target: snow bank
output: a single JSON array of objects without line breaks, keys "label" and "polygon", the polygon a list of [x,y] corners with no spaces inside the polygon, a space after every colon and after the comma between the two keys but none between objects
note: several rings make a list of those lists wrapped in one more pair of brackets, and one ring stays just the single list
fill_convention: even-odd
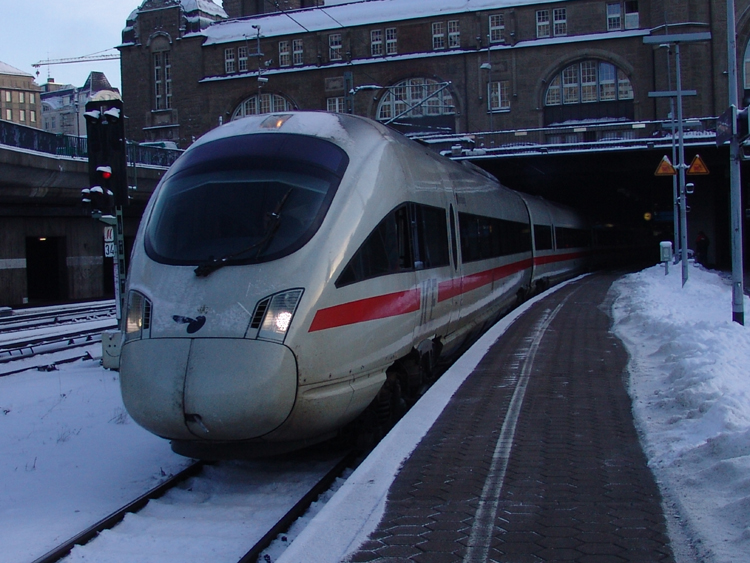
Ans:
[{"label": "snow bank", "polygon": [[[613,306],[614,331],[624,342],[631,356],[629,365],[630,389],[634,412],[651,466],[662,487],[667,504],[673,504],[690,536],[697,557],[718,562],[747,561],[750,550],[750,372],[750,330],[732,321],[731,283],[717,273],[705,270],[691,263],[688,282],[683,289],[679,268],[665,276],[663,267],[656,266],[618,280],[612,288],[619,294]],[[745,310],[750,312],[749,301],[745,297]]]}]

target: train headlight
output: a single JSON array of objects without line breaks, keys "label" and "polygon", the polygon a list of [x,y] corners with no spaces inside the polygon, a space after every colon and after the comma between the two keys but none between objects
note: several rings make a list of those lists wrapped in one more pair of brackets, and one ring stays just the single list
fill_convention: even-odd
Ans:
[{"label": "train headlight", "polygon": [[151,301],[137,291],[130,291],[128,295],[127,313],[125,320],[125,341],[148,337],[150,333],[151,312],[152,306]]},{"label": "train headlight", "polygon": [[294,289],[279,293],[274,295],[260,303],[267,302],[265,313],[257,337],[259,339],[283,343],[299,302],[303,293],[303,289]]}]

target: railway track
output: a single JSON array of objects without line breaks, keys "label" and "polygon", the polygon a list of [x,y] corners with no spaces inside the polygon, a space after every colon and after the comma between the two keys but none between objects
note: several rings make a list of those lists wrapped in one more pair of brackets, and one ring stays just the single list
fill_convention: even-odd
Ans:
[{"label": "railway track", "polygon": [[59,364],[92,357],[89,347],[101,342],[101,332],[117,327],[114,304],[110,301],[82,305],[42,308],[0,319],[0,377],[14,374],[29,370],[52,370]]},{"label": "railway track", "polygon": [[114,301],[107,301],[36,308],[23,311],[16,311],[10,316],[0,317],[0,333],[6,334],[11,332],[15,332],[87,321],[97,320],[105,318],[114,318],[116,312]]},{"label": "railway track", "polygon": [[[75,548],[82,550],[80,554],[85,558],[89,557],[106,559],[109,546],[106,541],[99,547],[97,537],[104,531],[117,532],[116,526],[130,513],[135,515],[149,505],[150,501],[164,497],[171,491],[180,488],[180,493],[165,501],[171,508],[179,511],[181,502],[185,508],[181,523],[185,530],[193,530],[196,526],[205,525],[205,513],[199,516],[199,522],[193,521],[194,513],[190,510],[196,500],[191,498],[191,493],[200,496],[204,490],[223,486],[211,483],[212,475],[206,475],[207,468],[233,465],[228,462],[220,462],[215,466],[197,462],[138,498],[36,559],[32,563],[54,563],[64,558]],[[279,515],[279,502],[270,502],[265,493],[257,496],[248,495],[243,504],[255,504],[254,515],[257,520],[268,523],[262,526],[263,533],[257,532],[251,541],[237,551],[242,554],[230,561],[241,563],[255,563],[261,554],[279,534],[288,529],[292,523],[305,513],[310,506],[354,461],[354,453],[329,455],[326,459],[316,459],[315,470],[304,476],[304,490],[285,498],[286,504]],[[143,537],[127,532],[128,536],[127,543],[132,560],[138,560],[143,557],[152,561],[159,559],[147,554],[142,550],[154,549],[155,538],[149,533],[144,533]],[[243,470],[231,466],[227,473],[245,484],[254,479],[268,479],[269,469],[264,461]],[[196,548],[190,545],[194,537],[187,533],[181,535],[182,548],[187,555]],[[267,464],[279,482],[284,482],[284,473],[275,474],[274,468],[278,465],[279,461],[269,460]],[[295,463],[290,464],[288,459],[285,463],[288,472],[300,472]],[[225,534],[215,538],[216,542],[227,543],[228,539]],[[228,541],[238,544],[243,541],[240,537]],[[221,470],[214,469],[213,474],[220,474]]]}]

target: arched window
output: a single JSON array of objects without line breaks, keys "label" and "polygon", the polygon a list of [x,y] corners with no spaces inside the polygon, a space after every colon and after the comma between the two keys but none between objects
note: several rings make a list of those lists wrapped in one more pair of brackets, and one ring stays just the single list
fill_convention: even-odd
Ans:
[{"label": "arched window", "polygon": [[545,114],[545,124],[549,125],[571,120],[602,119],[633,119],[633,101],[634,95],[632,85],[627,75],[613,64],[598,60],[583,60],[566,67],[552,77],[544,96]]},{"label": "arched window", "polygon": [[377,106],[376,119],[382,122],[390,122],[399,129],[412,132],[423,130],[427,131],[437,129],[455,131],[454,116],[456,112],[452,95],[447,85],[432,78],[408,78],[388,88]]},{"label": "arched window", "polygon": [[750,41],[746,46],[744,54],[743,63],[743,88],[745,91],[750,90]]},{"label": "arched window", "polygon": [[263,93],[251,96],[239,104],[233,113],[231,119],[234,120],[250,115],[264,114],[276,112],[291,111],[296,107],[288,100],[279,94]]}]

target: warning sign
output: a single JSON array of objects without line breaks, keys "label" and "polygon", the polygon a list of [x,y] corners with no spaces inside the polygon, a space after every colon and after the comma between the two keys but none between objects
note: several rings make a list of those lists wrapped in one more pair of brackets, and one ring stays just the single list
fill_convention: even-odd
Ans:
[{"label": "warning sign", "polygon": [[696,154],[685,174],[692,175],[706,175],[710,173],[707,167],[703,161],[698,154]]},{"label": "warning sign", "polygon": [[672,176],[676,174],[676,170],[667,156],[665,155],[660,162],[654,174],[657,176]]}]

